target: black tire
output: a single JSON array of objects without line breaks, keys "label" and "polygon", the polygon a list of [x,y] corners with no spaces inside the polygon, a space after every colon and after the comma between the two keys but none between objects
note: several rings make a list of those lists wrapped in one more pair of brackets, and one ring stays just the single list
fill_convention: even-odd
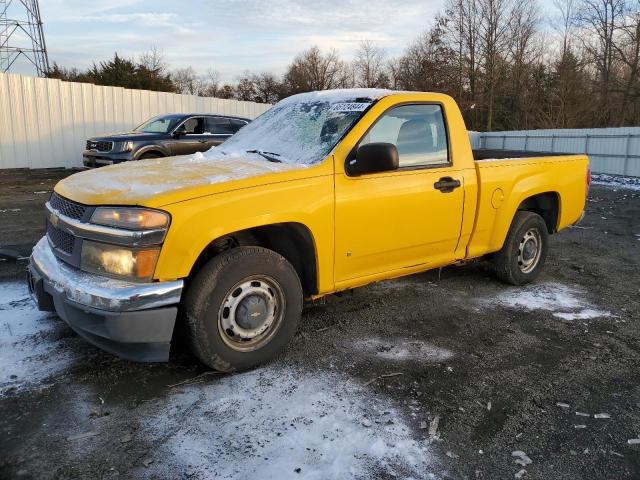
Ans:
[{"label": "black tire", "polygon": [[[517,211],[502,249],[494,255],[492,260],[497,277],[504,282],[514,285],[523,285],[531,282],[538,276],[545,263],[548,250],[548,234],[547,227],[542,217],[535,213],[526,211]],[[534,247],[536,252],[531,253]]]},{"label": "black tire", "polygon": [[151,159],[160,158],[163,156],[155,153],[144,153],[146,154],[142,154],[138,159],[138,160]]},{"label": "black tire", "polygon": [[[299,278],[294,268],[284,257],[263,247],[236,247],[223,253],[208,262],[195,276],[186,293],[184,301],[184,314],[187,340],[194,354],[205,364],[218,371],[228,372],[248,369],[271,360],[287,345],[294,335],[300,318],[303,304],[303,293]],[[244,301],[262,302],[265,313],[258,314],[260,322],[265,318],[274,318],[272,326],[254,340],[243,340],[233,335],[234,328],[240,329],[246,325],[236,321],[236,314],[230,321],[228,303],[236,298],[245,298],[233,308],[233,312],[245,310],[244,321],[256,314],[248,315],[248,308],[242,306]],[[252,288],[259,289],[263,292],[271,292],[273,300],[273,311],[278,314],[268,315],[269,294],[266,300],[257,295],[246,294],[241,287],[250,293]],[[232,328],[225,329],[224,322],[234,322]],[[253,345],[249,342],[260,340],[265,343]],[[233,297],[238,290],[242,292]],[[240,348],[249,349],[240,352]],[[277,300],[283,296],[283,301]]]}]

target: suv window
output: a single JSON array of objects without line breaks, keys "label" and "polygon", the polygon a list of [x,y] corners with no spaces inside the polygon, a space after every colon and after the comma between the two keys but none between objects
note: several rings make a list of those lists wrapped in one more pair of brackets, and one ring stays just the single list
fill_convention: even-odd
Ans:
[{"label": "suv window", "polygon": [[187,134],[201,135],[204,131],[204,119],[201,117],[194,117],[190,118],[183,123]]},{"label": "suv window", "polygon": [[230,119],[231,126],[233,134],[234,133],[235,133],[242,128],[247,125],[248,122],[242,120]]},{"label": "suv window", "polygon": [[230,135],[233,133],[229,119],[222,117],[206,117],[206,126],[205,133],[210,134],[221,134]]},{"label": "suv window", "polygon": [[360,145],[377,142],[393,143],[398,149],[400,167],[414,167],[439,165],[448,163],[448,145],[443,113],[440,105],[406,105],[393,108],[384,114],[361,140]]}]

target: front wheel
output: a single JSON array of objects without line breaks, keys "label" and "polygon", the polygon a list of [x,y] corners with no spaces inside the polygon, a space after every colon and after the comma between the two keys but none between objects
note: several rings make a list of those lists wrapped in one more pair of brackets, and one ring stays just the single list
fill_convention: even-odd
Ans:
[{"label": "front wheel", "polygon": [[163,156],[155,153],[145,153],[141,155],[137,160],[141,160],[152,159],[160,158]]},{"label": "front wheel", "polygon": [[518,211],[514,218],[503,247],[493,258],[494,269],[498,278],[507,283],[514,285],[524,285],[534,280],[539,274],[544,264],[548,249],[548,234],[546,225],[542,217],[535,213],[526,211]]},{"label": "front wheel", "polygon": [[295,333],[301,314],[303,299],[301,284],[295,269],[285,258],[273,251],[259,247],[239,247],[223,253],[211,260],[197,273],[187,291],[184,304],[188,339],[193,352],[205,364],[216,370],[226,372],[248,369],[272,359],[286,346]]}]

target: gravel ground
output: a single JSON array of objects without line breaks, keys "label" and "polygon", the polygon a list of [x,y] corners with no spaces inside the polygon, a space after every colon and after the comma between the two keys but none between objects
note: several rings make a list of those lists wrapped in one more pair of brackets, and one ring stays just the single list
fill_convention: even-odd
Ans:
[{"label": "gravel ground", "polygon": [[[640,445],[628,442],[640,437],[640,301],[640,193],[632,183],[613,184],[593,186],[584,223],[553,237],[546,269],[537,283],[520,289],[499,283],[483,261],[368,286],[307,307],[293,344],[277,361],[253,371],[230,376],[208,372],[178,343],[169,364],[137,364],[117,359],[83,342],[56,316],[35,311],[23,283],[24,261],[0,263],[0,478],[268,478],[601,479],[640,479]],[[43,233],[42,205],[53,184],[68,172],[0,172],[0,248],[13,248],[24,256]]]}]

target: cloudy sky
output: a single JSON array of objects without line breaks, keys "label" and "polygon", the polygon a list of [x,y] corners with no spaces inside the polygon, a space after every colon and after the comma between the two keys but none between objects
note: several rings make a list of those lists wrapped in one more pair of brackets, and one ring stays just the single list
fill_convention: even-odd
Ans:
[{"label": "cloudy sky", "polygon": [[346,58],[352,57],[360,41],[368,38],[385,49],[389,55],[399,54],[408,43],[431,24],[437,11],[442,8],[444,0],[331,0],[111,0],[104,2],[81,0],[42,0],[40,4],[50,59],[66,67],[88,67],[92,61],[109,58],[115,51],[126,56],[135,56],[155,45],[164,53],[166,61],[174,68],[190,66],[203,74],[212,68],[219,71],[223,80],[232,81],[245,70],[282,73],[295,54],[315,44],[324,49],[334,48]]}]

